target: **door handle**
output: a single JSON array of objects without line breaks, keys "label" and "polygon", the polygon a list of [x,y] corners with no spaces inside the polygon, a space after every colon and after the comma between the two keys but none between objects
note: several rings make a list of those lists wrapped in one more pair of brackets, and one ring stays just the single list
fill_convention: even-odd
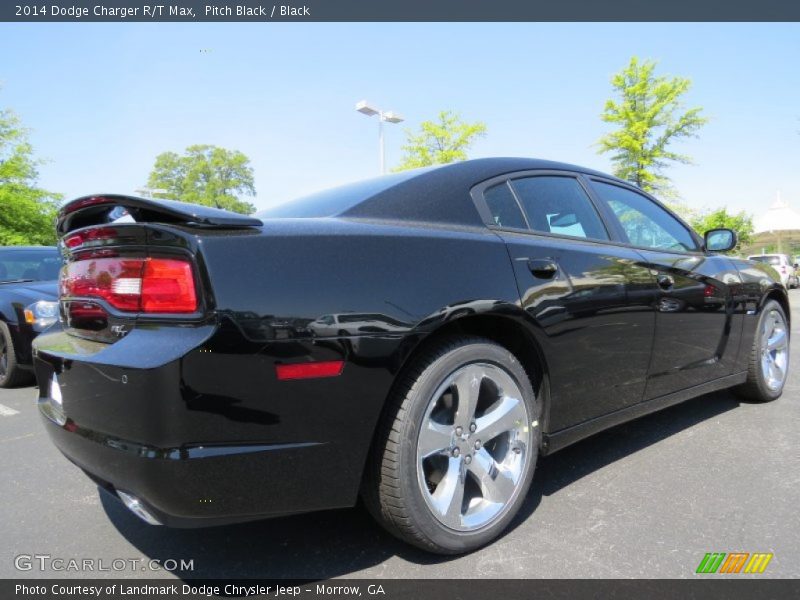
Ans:
[{"label": "door handle", "polygon": [[671,276],[663,274],[659,274],[657,277],[657,283],[659,287],[663,290],[667,291],[671,290],[674,285],[674,280]]},{"label": "door handle", "polygon": [[528,268],[534,276],[541,278],[553,278],[559,269],[557,265],[552,259],[528,259]]}]

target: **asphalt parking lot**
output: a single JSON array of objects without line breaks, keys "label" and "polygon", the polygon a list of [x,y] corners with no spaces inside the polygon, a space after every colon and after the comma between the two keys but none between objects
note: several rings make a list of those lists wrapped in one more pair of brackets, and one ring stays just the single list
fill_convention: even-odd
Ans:
[{"label": "asphalt parking lot", "polygon": [[[383,532],[360,507],[206,530],[172,530],[146,525],[103,494],[49,443],[34,406],[35,388],[0,390],[0,445],[3,479],[0,495],[3,545],[0,577],[179,577],[294,578],[313,579],[337,577],[382,578],[695,577],[694,571],[706,552],[774,552],[774,557],[762,577],[800,577],[800,435],[800,357],[794,352],[789,380],[782,399],[766,405],[742,403],[730,392],[714,393],[610,430],[540,461],[531,493],[512,529],[496,543],[465,557],[441,558],[411,549]],[[148,561],[191,560],[193,569],[143,571],[141,567],[86,573],[46,569],[16,570],[14,558],[20,555],[48,555],[53,558],[103,561],[107,569],[114,559]],[[793,313],[800,316],[800,291],[791,291]],[[279,482],[271,482],[265,493],[279,493]],[[796,340],[799,332],[797,318],[792,328]]]}]

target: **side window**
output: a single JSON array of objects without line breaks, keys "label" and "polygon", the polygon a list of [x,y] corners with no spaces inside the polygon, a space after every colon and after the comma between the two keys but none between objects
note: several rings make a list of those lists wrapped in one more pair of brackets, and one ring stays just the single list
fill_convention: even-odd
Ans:
[{"label": "side window", "polygon": [[605,228],[591,201],[578,181],[569,176],[536,176],[512,180],[512,186],[524,209],[531,229],[535,231],[603,240],[609,239]]},{"label": "side window", "polygon": [[611,209],[619,221],[630,243],[638,246],[666,250],[693,251],[698,249],[696,242],[687,229],[669,213],[646,197],[628,189],[615,185],[594,181],[593,186],[599,196]]},{"label": "side window", "polygon": [[493,224],[502,227],[525,229],[528,228],[518,204],[506,182],[492,186],[484,191],[484,198],[492,216]]}]

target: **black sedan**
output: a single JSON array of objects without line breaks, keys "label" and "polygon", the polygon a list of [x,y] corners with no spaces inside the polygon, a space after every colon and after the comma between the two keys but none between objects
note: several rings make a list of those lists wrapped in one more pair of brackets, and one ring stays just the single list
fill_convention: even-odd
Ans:
[{"label": "black sedan", "polygon": [[[748,398],[765,402],[781,396],[789,362],[789,308],[786,291],[767,266],[722,255],[737,244],[733,231],[713,230],[702,238],[655,199],[621,180],[580,167],[532,159],[484,159],[397,174],[335,189],[250,217],[198,206],[113,195],[86,196],[64,206],[57,226],[65,256],[60,303],[64,328],[36,339],[40,411],[53,442],[75,464],[147,522],[172,526],[201,526],[354,505],[359,493],[374,516],[397,537],[436,553],[457,553],[473,549],[499,536],[518,510],[531,483],[537,458],[606,428],[714,390],[733,387]],[[129,224],[116,220],[126,210]]]},{"label": "black sedan", "polygon": [[0,247],[0,388],[15,386],[33,381],[31,343],[37,335],[55,323],[58,318],[58,276],[61,260],[57,247]]}]

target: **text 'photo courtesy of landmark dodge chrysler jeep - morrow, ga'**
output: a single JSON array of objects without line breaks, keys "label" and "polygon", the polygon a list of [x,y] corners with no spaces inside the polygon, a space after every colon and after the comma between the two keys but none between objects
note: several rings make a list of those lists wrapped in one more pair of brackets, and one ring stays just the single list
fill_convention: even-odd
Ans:
[{"label": "text 'photo courtesy of landmark dodge chrysler jeep - morrow, ga'", "polygon": [[705,393],[729,387],[758,402],[781,396],[789,363],[789,307],[786,289],[771,266],[723,255],[737,244],[734,232],[720,228],[701,237],[653,198],[621,180],[580,167],[533,159],[479,159],[395,174],[330,190],[248,217],[206,207],[108,194],[83,197],[63,206],[57,224],[64,261],[60,283],[60,324],[34,341],[40,412],[51,439],[66,457],[148,523],[172,526],[204,526],[355,505],[359,493],[375,518],[397,537],[435,553],[461,553],[488,543],[505,529],[525,499],[539,454],[548,454],[598,431]]}]

